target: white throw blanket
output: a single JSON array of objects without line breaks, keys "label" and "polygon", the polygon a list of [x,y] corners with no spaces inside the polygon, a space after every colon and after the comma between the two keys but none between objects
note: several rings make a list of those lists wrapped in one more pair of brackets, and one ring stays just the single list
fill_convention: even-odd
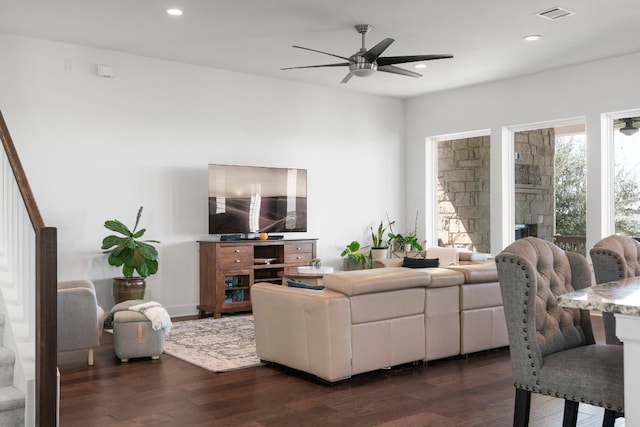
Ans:
[{"label": "white throw blanket", "polygon": [[162,307],[160,303],[153,301],[150,301],[131,306],[127,309],[139,312],[145,315],[151,322],[153,331],[162,330],[164,335],[168,335],[171,329],[172,325],[170,317],[166,310]]}]

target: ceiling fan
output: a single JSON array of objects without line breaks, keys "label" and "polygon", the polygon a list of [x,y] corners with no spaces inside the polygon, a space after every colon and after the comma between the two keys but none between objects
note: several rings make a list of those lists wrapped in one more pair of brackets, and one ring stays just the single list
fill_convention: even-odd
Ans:
[{"label": "ceiling fan", "polygon": [[377,71],[380,71],[414,77],[421,77],[421,74],[403,69],[393,64],[398,64],[431,60],[453,58],[453,55],[441,55],[437,54],[429,55],[398,56],[388,57],[383,57],[379,56],[395,41],[391,38],[386,38],[369,50],[365,49],[365,35],[371,30],[372,26],[367,24],[361,24],[355,26],[356,31],[362,35],[362,46],[360,50],[348,58],[346,57],[317,50],[294,45],[294,48],[307,50],[339,58],[348,62],[318,65],[281,68],[284,70],[308,68],[330,67],[349,66],[349,72],[341,82],[343,84],[348,82],[352,76],[364,77],[372,75]]}]

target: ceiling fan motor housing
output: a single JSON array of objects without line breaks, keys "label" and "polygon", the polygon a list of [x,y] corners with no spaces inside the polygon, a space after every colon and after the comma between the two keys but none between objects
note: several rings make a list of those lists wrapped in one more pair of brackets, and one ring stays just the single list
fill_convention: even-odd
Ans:
[{"label": "ceiling fan motor housing", "polygon": [[367,52],[366,49],[361,49],[360,51],[353,55],[349,58],[350,62],[349,64],[350,72],[355,75],[359,77],[366,77],[371,75],[375,73],[377,69],[377,63],[367,61],[362,55]]}]

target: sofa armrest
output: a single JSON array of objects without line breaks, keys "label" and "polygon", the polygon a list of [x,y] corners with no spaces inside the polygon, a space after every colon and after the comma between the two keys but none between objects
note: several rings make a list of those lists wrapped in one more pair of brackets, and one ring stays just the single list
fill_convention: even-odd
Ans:
[{"label": "sofa armrest", "polygon": [[58,351],[68,351],[92,348],[98,346],[102,329],[104,311],[98,306],[93,284],[87,281],[59,282],[57,292],[58,310],[57,321]]},{"label": "sofa armrest", "polygon": [[492,261],[487,261],[489,262],[478,263],[456,266],[450,266],[449,269],[458,271],[464,274],[466,284],[496,282],[498,282],[498,276],[496,264]]},{"label": "sofa armrest", "polygon": [[251,290],[257,354],[260,359],[280,364],[306,372],[331,382],[351,377],[351,317],[349,301],[343,294],[329,290],[310,290],[263,283],[259,283],[252,286]]},{"label": "sofa armrest", "polygon": [[427,269],[411,269],[403,267],[390,267],[381,269],[369,269],[335,273],[325,276],[323,280],[324,286],[328,289],[336,291],[347,296],[351,296],[419,287],[425,287],[431,283],[431,277]]},{"label": "sofa armrest", "polygon": [[373,260],[373,268],[399,267],[403,267],[402,266],[404,259],[402,258],[388,258],[386,259],[377,259]]}]

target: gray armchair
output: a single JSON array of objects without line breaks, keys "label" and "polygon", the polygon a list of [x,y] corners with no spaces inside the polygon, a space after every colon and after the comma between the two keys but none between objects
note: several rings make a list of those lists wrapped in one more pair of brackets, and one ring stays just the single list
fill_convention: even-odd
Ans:
[{"label": "gray armchair", "polygon": [[590,286],[592,281],[590,269],[586,258],[580,254],[565,252],[550,242],[536,238],[529,237],[515,242],[503,250],[495,259],[498,272],[509,336],[512,369],[516,391],[514,417],[514,426],[527,426],[528,422],[532,392],[565,399],[563,426],[576,426],[579,402],[605,407],[604,426],[613,426],[616,416],[621,416],[624,411],[623,362],[622,346],[613,345],[596,345],[592,331],[589,311],[564,308],[557,305],[557,295]]},{"label": "gray armchair", "polygon": [[57,287],[58,303],[57,328],[57,338],[58,352],[63,352],[88,349],[88,365],[93,365],[93,348],[99,346],[104,318],[104,310],[98,305],[93,283],[87,280],[76,280],[59,282]]},{"label": "gray armchair", "polygon": [[[613,235],[604,238],[595,244],[590,251],[596,282],[598,284],[627,278],[631,277],[640,276],[640,242],[632,238],[624,236]],[[606,344],[622,344],[615,334],[615,319],[613,313],[603,313],[603,318],[605,333]]]}]

